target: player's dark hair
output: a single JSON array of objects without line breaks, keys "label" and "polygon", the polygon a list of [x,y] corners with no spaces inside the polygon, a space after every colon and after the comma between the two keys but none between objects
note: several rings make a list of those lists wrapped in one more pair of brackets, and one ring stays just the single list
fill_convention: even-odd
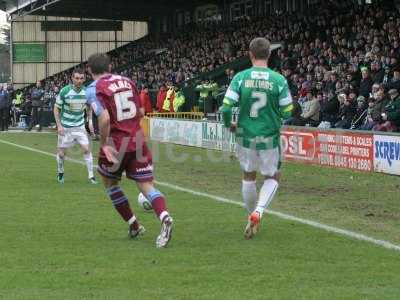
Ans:
[{"label": "player's dark hair", "polygon": [[267,39],[259,37],[254,39],[250,42],[249,50],[253,55],[255,59],[268,59],[270,55],[270,43]]},{"label": "player's dark hair", "polygon": [[84,69],[77,68],[73,70],[72,75],[73,76],[76,74],[84,74],[86,73],[82,70]]},{"label": "player's dark hair", "polygon": [[109,72],[109,67],[111,63],[110,58],[105,54],[94,54],[89,57],[88,62],[88,66],[93,74],[97,75]]}]

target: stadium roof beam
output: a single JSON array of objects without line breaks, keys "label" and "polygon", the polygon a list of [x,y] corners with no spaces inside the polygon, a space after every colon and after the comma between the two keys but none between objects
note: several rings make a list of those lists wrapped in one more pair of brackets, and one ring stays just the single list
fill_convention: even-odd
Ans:
[{"label": "stadium roof beam", "polygon": [[28,14],[39,15],[53,16],[74,17],[78,18],[82,17],[100,19],[112,19],[146,21],[153,17],[169,15],[168,14],[179,8],[182,9],[190,9],[200,4],[216,2],[220,0],[212,0],[208,1],[202,0],[189,1],[181,0],[149,0],[145,1],[137,0],[88,0],[84,1],[76,0],[36,0],[38,1],[28,0],[0,0],[0,5],[2,1],[6,4],[8,13],[16,15],[24,15]]},{"label": "stadium roof beam", "polygon": [[[68,2],[67,6],[63,4],[57,6],[53,6],[45,10],[37,10],[32,14],[43,15],[74,17],[96,18],[103,19],[108,19],[139,20],[148,20],[150,16],[157,15],[157,10],[150,4],[141,4],[138,6],[132,4],[122,3],[124,1],[118,1],[114,0],[113,2],[105,1],[87,1],[84,6],[80,2],[72,0]],[[158,7],[158,10],[165,12],[171,8],[163,5]],[[99,9],[100,6],[103,9]]]},{"label": "stadium roof beam", "polygon": [[30,0],[3,0],[3,4],[0,8],[1,9],[6,10],[8,14],[13,15],[19,16],[33,14],[37,11],[39,10],[43,10],[44,11],[52,5],[57,4],[55,3],[59,2],[63,0],[34,0],[36,1]]}]

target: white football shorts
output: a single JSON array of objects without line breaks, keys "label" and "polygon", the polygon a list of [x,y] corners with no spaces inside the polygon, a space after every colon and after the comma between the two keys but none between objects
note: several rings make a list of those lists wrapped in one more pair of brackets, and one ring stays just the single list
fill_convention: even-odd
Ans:
[{"label": "white football shorts", "polygon": [[257,150],[243,147],[237,144],[236,147],[236,154],[241,166],[242,170],[249,173],[252,172],[260,171],[263,176],[267,176],[271,177],[275,175],[278,171],[280,166],[280,151],[278,147],[273,149],[261,150]]},{"label": "white football shorts", "polygon": [[64,136],[58,135],[58,148],[68,148],[72,147],[76,144],[83,145],[89,145],[89,141],[88,136],[86,130],[84,126],[80,127],[64,128]]}]

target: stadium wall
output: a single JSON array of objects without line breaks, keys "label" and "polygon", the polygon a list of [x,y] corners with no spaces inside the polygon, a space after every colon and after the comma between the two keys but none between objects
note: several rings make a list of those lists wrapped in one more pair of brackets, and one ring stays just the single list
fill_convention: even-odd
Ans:
[{"label": "stadium wall", "polygon": [[[325,129],[285,126],[282,131],[281,140],[282,157],[287,161],[291,161],[308,164],[313,164],[328,167],[341,168],[366,172],[378,172],[395,175],[400,175],[400,134],[379,133],[360,131]],[[149,123],[149,136],[151,140],[215,150],[234,152],[236,147],[236,141],[234,135],[224,128],[222,123],[206,121],[194,121],[158,118],[150,118]]]},{"label": "stadium wall", "polygon": [[31,16],[22,16],[14,19],[11,24],[12,38],[12,79],[16,88],[20,88],[79,64],[84,61],[92,54],[98,52],[108,52],[116,48],[138,39],[148,34],[148,27],[146,22],[122,21],[122,30],[116,31],[84,31],[80,30],[56,31],[51,31],[43,30],[43,26],[42,22],[51,21],[69,22],[70,21],[93,21],[93,20],[59,17]]}]

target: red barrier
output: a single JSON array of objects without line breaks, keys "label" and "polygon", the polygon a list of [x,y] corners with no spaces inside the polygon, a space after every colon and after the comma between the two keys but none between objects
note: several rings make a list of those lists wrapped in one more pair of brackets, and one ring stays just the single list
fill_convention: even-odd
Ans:
[{"label": "red barrier", "polygon": [[292,161],[298,161],[326,166],[350,169],[369,172],[373,171],[373,133],[325,130],[311,129],[306,127],[302,128],[291,129],[287,128],[282,131],[282,146],[285,159]]}]

